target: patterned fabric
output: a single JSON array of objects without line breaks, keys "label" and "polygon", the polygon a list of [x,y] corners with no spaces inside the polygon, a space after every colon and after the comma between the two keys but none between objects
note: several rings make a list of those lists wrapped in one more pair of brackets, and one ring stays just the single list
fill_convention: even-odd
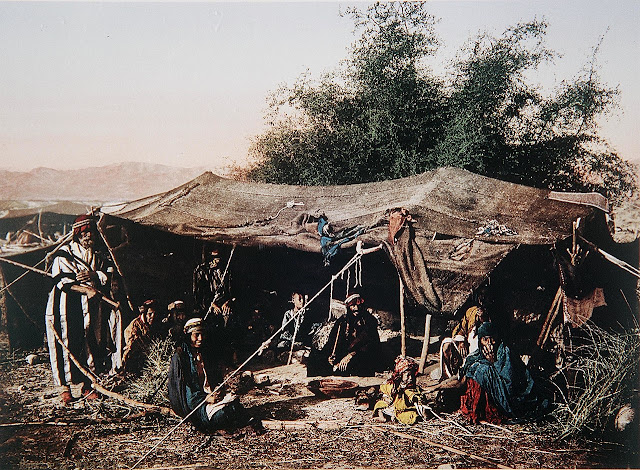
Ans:
[{"label": "patterned fabric", "polygon": [[504,417],[500,412],[486,392],[474,379],[467,379],[467,388],[465,394],[461,397],[460,410],[461,414],[469,419],[471,423],[476,424],[483,420],[494,424],[499,424],[503,422]]},{"label": "patterned fabric", "polygon": [[400,380],[403,373],[408,370],[411,372],[414,377],[417,375],[418,369],[418,365],[416,361],[412,358],[399,355],[395,360],[394,370],[391,376],[387,382],[391,384],[396,383]]},{"label": "patterned fabric", "polygon": [[[102,325],[92,325],[100,322],[100,301],[96,298],[90,300],[85,294],[71,291],[71,286],[78,285],[76,274],[81,271],[91,270],[97,273],[99,284],[93,287],[104,290],[107,283],[106,260],[92,250],[87,250],[74,241],[57,251],[51,268],[51,272],[56,282],[49,295],[45,316],[46,322],[47,340],[54,383],[59,387],[76,383],[88,383],[89,381],[77,368],[70,358],[69,352],[84,366],[91,370],[95,370],[95,356],[102,356],[103,352],[99,351],[96,333]],[[57,341],[54,330],[65,345],[67,349],[63,348]]]}]

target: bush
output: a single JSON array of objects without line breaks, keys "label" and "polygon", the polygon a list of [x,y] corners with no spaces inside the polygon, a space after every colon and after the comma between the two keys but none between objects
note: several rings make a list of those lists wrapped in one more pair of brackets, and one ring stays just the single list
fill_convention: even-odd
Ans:
[{"label": "bush", "polygon": [[575,435],[603,431],[623,405],[630,402],[634,387],[637,383],[640,364],[640,330],[636,329],[626,333],[611,333],[589,323],[584,329],[586,336],[586,343],[573,350],[574,360],[559,371],[571,385],[566,393],[563,393],[563,403],[559,404],[553,414],[556,420],[557,431],[561,439]]}]

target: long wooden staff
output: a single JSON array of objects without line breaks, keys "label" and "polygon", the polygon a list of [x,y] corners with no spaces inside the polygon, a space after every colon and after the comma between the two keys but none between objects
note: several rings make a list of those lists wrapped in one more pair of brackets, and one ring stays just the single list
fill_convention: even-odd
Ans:
[{"label": "long wooden staff", "polygon": [[107,239],[101,227],[101,224],[103,220],[104,215],[105,214],[101,213],[98,223],[96,224],[97,230],[109,252],[112,261],[121,279],[124,290],[125,295],[127,299],[128,304],[132,312],[135,312],[136,310],[130,298],[128,289],[125,278],[113,251],[107,240]]},{"label": "long wooden staff", "polygon": [[[2,257],[0,257],[0,261],[20,267],[27,270],[53,279],[56,277],[52,274],[40,269]],[[115,308],[119,308],[119,303],[108,297],[96,290],[96,292],[100,299],[101,300]],[[86,294],[84,287],[92,287],[84,284],[74,285],[70,286],[70,289],[75,292]]]},{"label": "long wooden staff", "polygon": [[60,337],[51,323],[49,323],[49,328],[53,333],[56,340],[67,353],[72,362],[74,363],[81,373],[91,380],[93,389],[104,395],[133,406],[140,407],[167,415],[177,417],[177,415],[170,409],[165,407],[143,403],[123,396],[115,392],[110,391],[98,383],[98,379],[96,375],[82,366],[69,349]]}]

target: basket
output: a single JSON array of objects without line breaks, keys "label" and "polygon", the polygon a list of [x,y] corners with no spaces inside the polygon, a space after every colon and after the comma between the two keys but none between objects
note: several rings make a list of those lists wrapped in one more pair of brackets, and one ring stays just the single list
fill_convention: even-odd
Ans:
[{"label": "basket", "polygon": [[307,386],[308,389],[318,396],[324,396],[332,398],[354,397],[358,388],[358,384],[352,381],[337,379],[322,379],[320,380],[314,380],[309,382]]}]

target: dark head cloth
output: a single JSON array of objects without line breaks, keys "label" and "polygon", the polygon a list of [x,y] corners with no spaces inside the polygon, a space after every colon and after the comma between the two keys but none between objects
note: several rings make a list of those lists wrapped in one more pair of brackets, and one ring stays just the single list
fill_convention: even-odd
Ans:
[{"label": "dark head cloth", "polygon": [[483,322],[478,329],[478,339],[488,336],[495,338],[493,339],[497,338],[497,332],[492,323],[488,322]]}]

